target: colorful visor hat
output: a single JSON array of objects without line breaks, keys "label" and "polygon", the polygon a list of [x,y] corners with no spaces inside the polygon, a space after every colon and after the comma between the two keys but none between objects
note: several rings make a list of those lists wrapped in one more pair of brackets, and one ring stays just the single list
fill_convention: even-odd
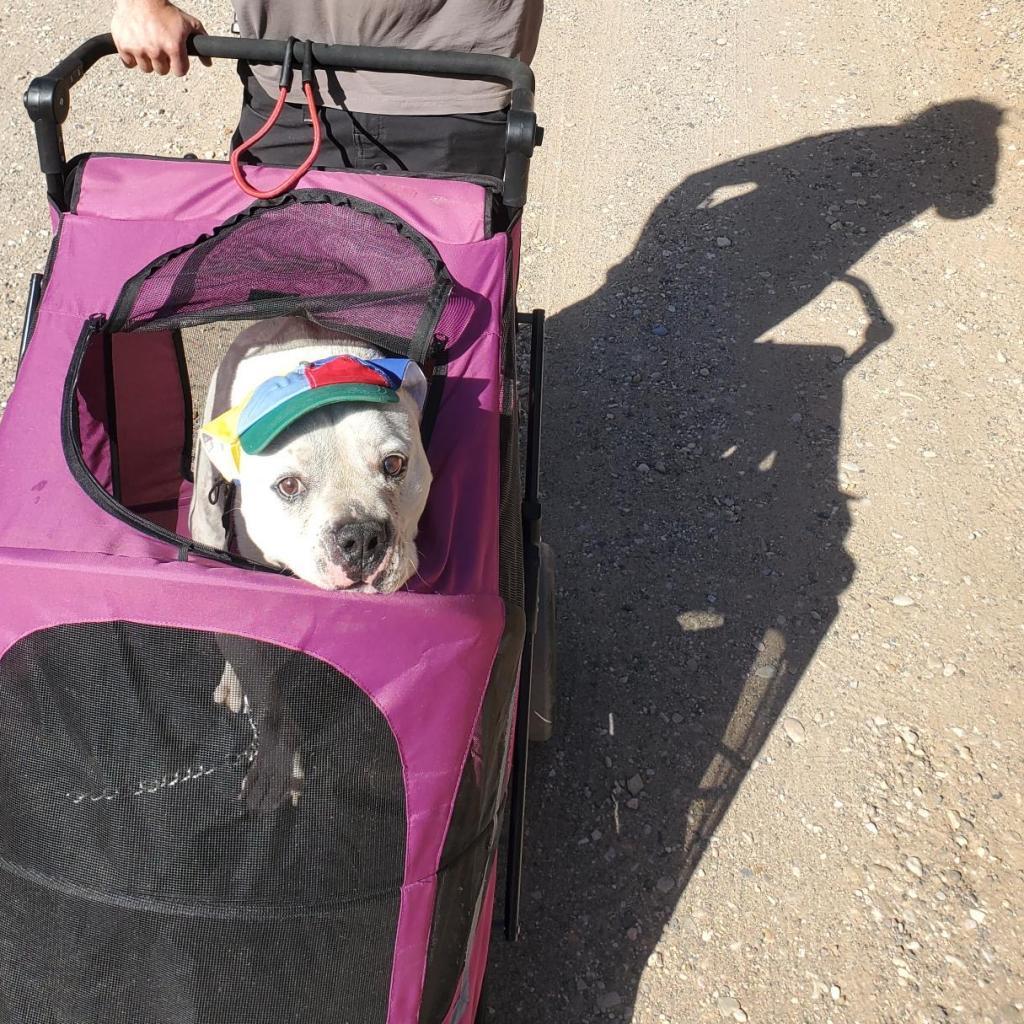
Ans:
[{"label": "colorful visor hat", "polygon": [[398,392],[414,362],[408,359],[396,358],[365,359],[346,354],[303,364],[287,375],[270,378],[262,384],[244,401],[203,426],[202,431],[204,443],[230,448],[236,468],[241,453],[256,454],[262,451],[289,426],[313,410],[344,402],[395,403],[399,401]]}]

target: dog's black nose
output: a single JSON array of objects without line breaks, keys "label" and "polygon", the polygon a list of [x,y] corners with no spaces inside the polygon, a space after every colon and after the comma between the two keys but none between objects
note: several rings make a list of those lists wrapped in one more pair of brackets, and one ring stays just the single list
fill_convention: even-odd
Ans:
[{"label": "dog's black nose", "polygon": [[386,522],[364,521],[362,522],[347,522],[336,527],[333,535],[335,559],[352,579],[364,580],[370,576],[380,564],[387,548],[389,530]]}]

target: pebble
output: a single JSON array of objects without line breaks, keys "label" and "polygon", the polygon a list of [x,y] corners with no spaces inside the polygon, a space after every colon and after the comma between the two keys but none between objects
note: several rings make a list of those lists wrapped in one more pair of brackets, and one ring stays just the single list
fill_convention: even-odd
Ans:
[{"label": "pebble", "polygon": [[833,1001],[839,1001],[842,995],[840,987],[833,983],[830,987],[829,992],[830,996]]},{"label": "pebble", "polygon": [[662,337],[666,336],[669,333],[668,328],[663,325],[659,324],[652,327],[652,332],[655,336]]},{"label": "pebble", "polygon": [[667,472],[667,468],[666,464],[662,461],[656,462],[654,467],[656,472],[660,474],[664,474]]},{"label": "pebble", "polygon": [[718,236],[716,239],[716,243],[717,247],[722,248],[730,247],[732,243],[731,239],[726,236]]},{"label": "pebble", "polygon": [[622,1000],[621,996],[617,992],[611,991],[600,995],[597,1000],[597,1006],[599,1010],[605,1011],[613,1009],[621,1004]]},{"label": "pebble", "polygon": [[718,998],[717,1003],[717,1007],[719,1012],[723,1018],[731,1018],[741,1007],[739,1000],[734,997],[723,996]]},{"label": "pebble", "polygon": [[805,738],[805,729],[802,723],[798,719],[791,717],[786,717],[783,722],[783,729],[786,735],[795,745],[803,742]]},{"label": "pebble", "polygon": [[969,911],[969,915],[972,920],[978,924],[984,923],[986,916],[982,910],[976,908]]},{"label": "pebble", "polygon": [[650,472],[650,467],[646,462],[641,462],[636,466],[638,473],[645,474]]},{"label": "pebble", "polygon": [[636,774],[629,778],[626,784],[628,791],[634,796],[636,796],[643,790],[644,786],[643,780],[639,774]]},{"label": "pebble", "polygon": [[906,869],[913,875],[918,878],[923,878],[923,867],[920,859],[914,856],[910,856],[905,862]]},{"label": "pebble", "polygon": [[914,605],[915,603],[914,599],[907,595],[897,595],[892,598],[892,604],[898,607],[909,607]]},{"label": "pebble", "polygon": [[656,885],[657,890],[664,894],[668,894],[675,888],[676,884],[675,879],[669,876],[663,876],[657,880]]}]

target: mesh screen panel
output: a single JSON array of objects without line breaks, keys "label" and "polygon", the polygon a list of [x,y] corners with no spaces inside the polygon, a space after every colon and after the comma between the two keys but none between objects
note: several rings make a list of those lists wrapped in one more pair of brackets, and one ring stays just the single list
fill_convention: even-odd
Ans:
[{"label": "mesh screen panel", "polygon": [[179,328],[218,319],[260,319],[300,313],[322,325],[422,362],[452,284],[433,244],[382,208],[338,193],[301,190],[275,200],[255,204],[195,244],[165,255],[128,282],[111,317],[115,330]]},{"label": "mesh screen panel", "polygon": [[[262,643],[197,631],[112,622],[55,627],[26,637],[0,659],[4,715],[0,725],[0,1019],[25,1024],[306,1024],[384,1021],[404,866],[406,821],[402,767],[394,738],[382,715],[352,682],[317,659]],[[240,797],[242,781],[261,743],[258,714],[234,714],[211,701],[224,667],[223,643],[253,669],[264,668],[280,694],[280,709],[297,728],[306,781],[299,805],[261,814],[249,811]]]}]

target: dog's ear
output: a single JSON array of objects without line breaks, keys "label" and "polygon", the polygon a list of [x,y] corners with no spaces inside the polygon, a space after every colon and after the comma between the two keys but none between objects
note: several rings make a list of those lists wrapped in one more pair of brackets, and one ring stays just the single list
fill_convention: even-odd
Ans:
[{"label": "dog's ear", "polygon": [[427,397],[428,383],[423,371],[417,363],[410,361],[404,372],[401,389],[412,397],[421,414]]}]

